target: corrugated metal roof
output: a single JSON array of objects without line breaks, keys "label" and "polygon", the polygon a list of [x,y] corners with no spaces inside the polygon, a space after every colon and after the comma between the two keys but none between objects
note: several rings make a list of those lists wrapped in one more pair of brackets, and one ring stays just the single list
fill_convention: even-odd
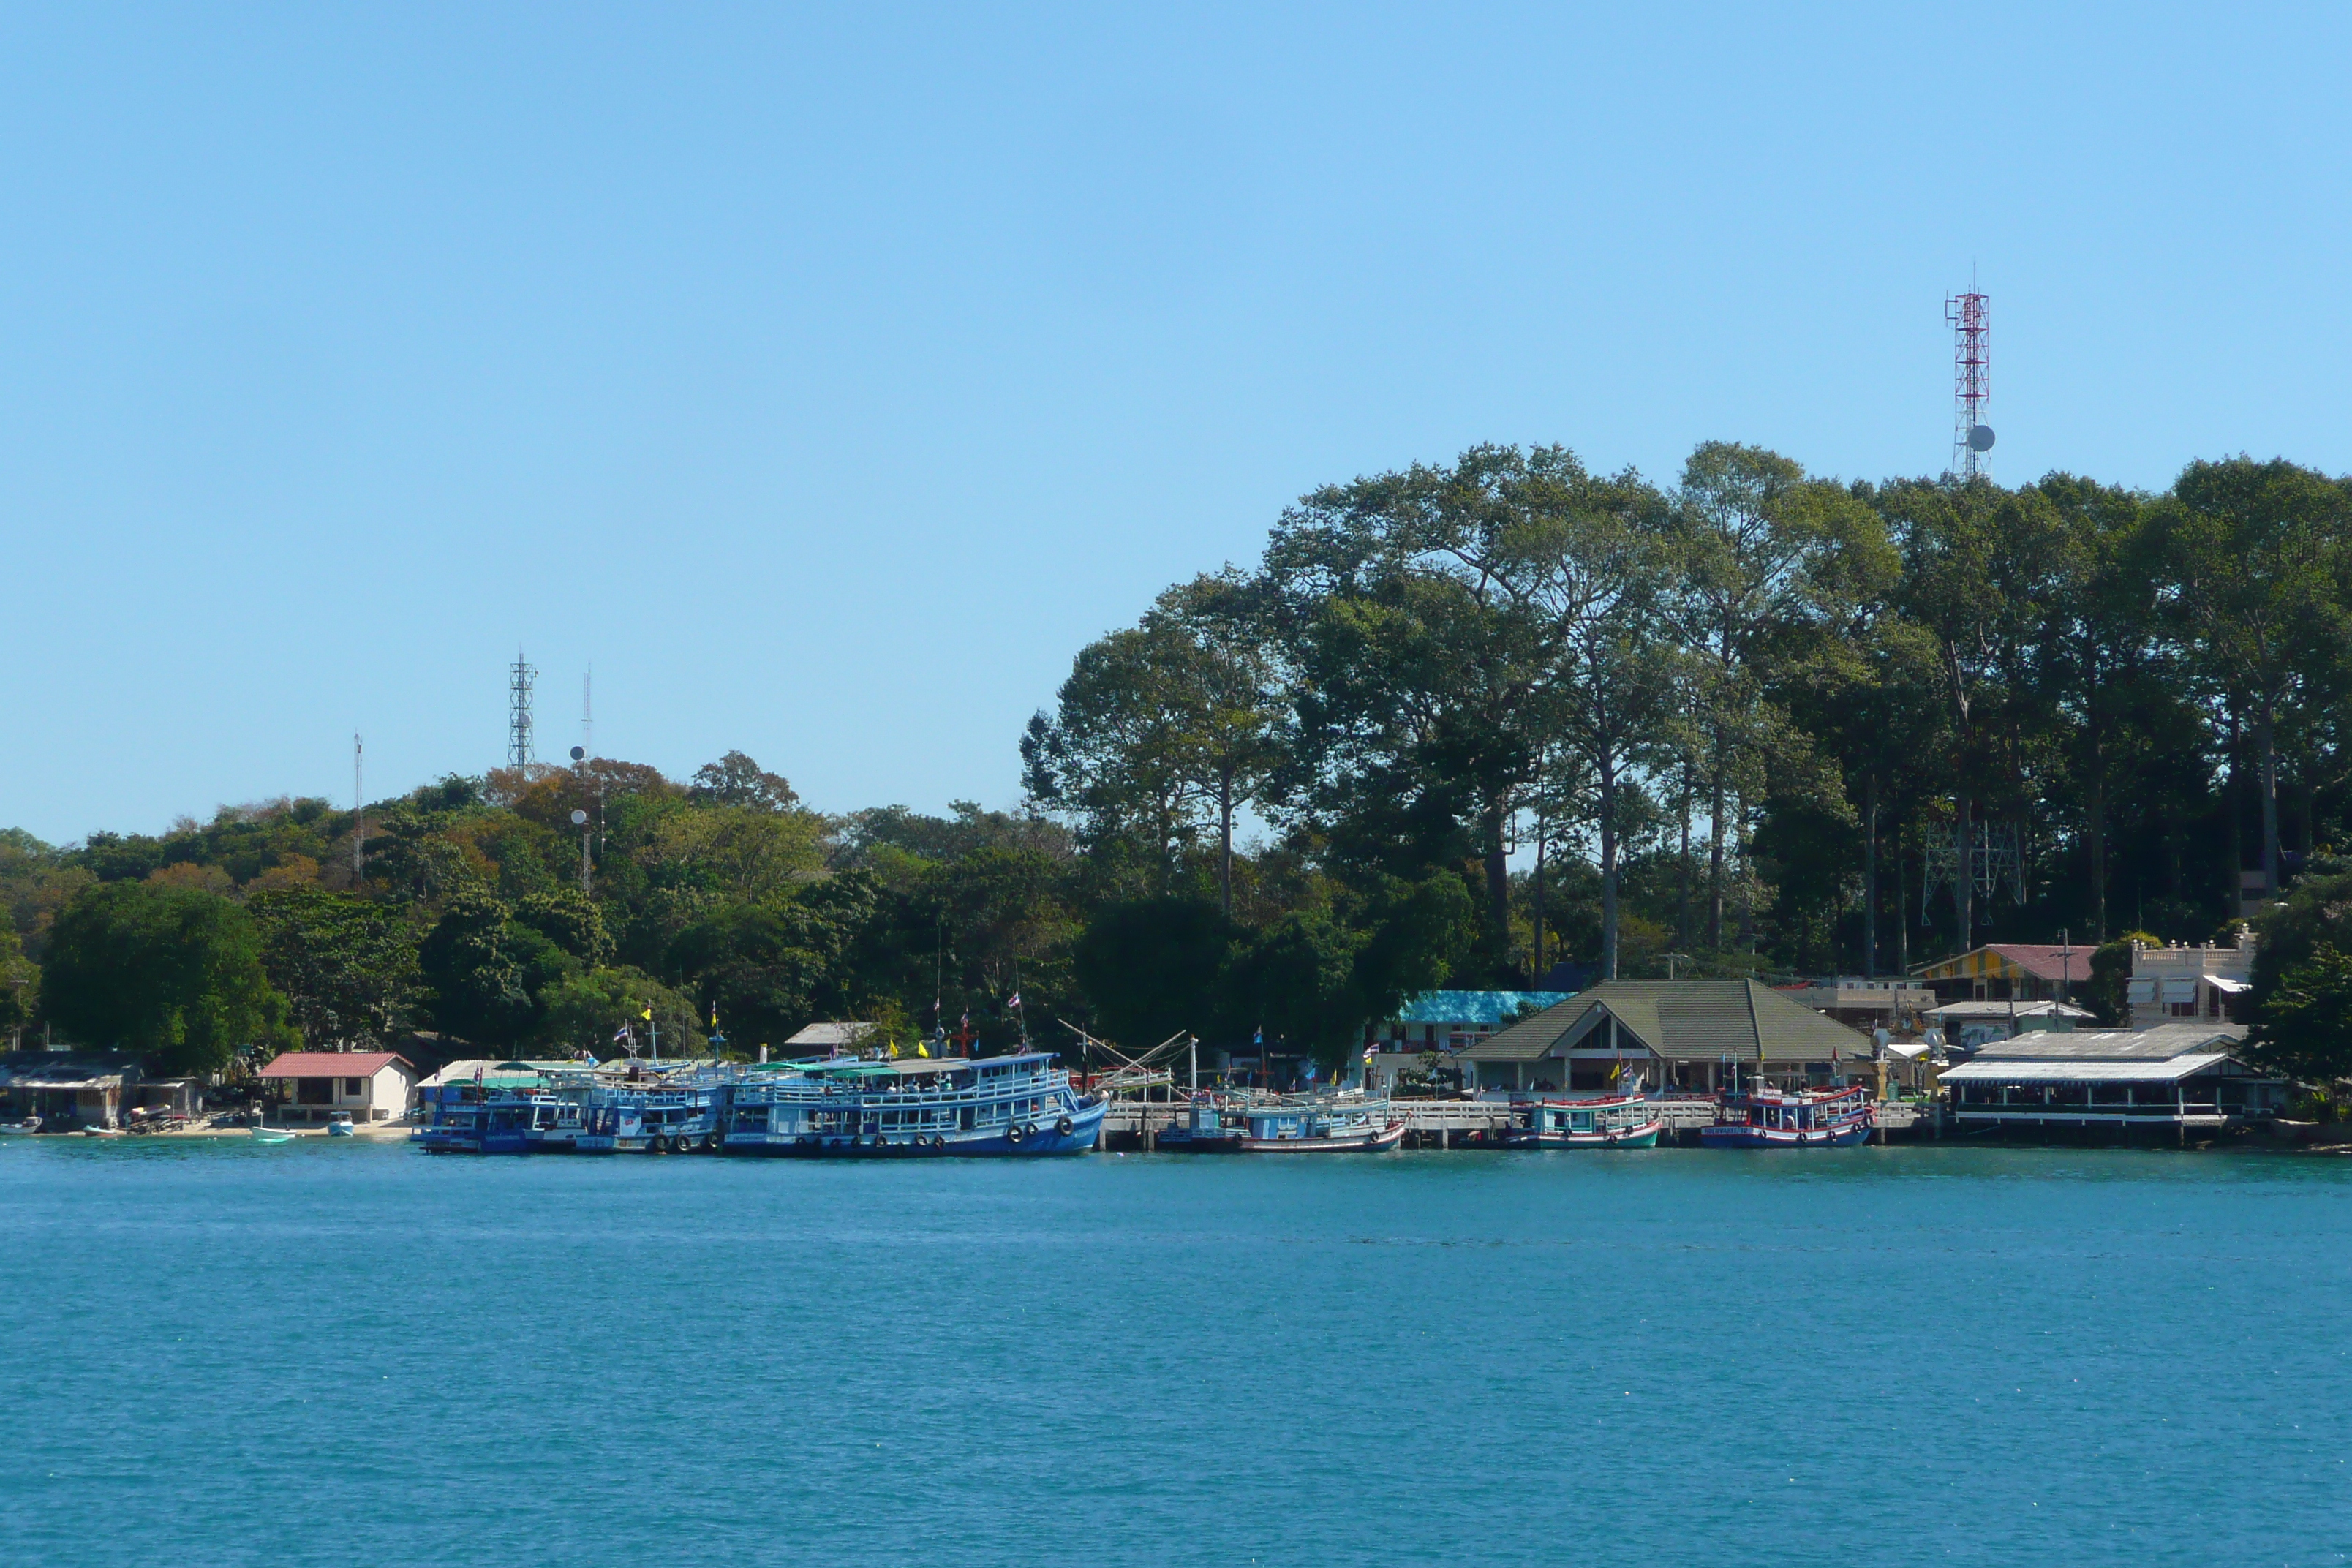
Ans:
[{"label": "corrugated metal roof", "polygon": [[1942,1070],[1938,1078],[1945,1083],[2151,1082],[2178,1080],[2231,1059],[2226,1053],[2199,1053],[2163,1059],[2035,1060],[1972,1061]]},{"label": "corrugated metal roof", "polygon": [[1924,979],[1947,979],[1999,976],[2013,969],[2046,981],[2087,980],[2094,944],[2056,944],[1998,943],[1982,946],[1954,957],[1917,966],[1915,972]]},{"label": "corrugated metal roof", "polygon": [[257,1075],[263,1078],[306,1078],[367,1077],[395,1063],[414,1073],[414,1068],[394,1052],[283,1052]]},{"label": "corrugated metal roof", "polygon": [[1614,1017],[1626,1033],[1660,1058],[1683,1060],[1815,1061],[1868,1059],[1869,1037],[1751,979],[1677,981],[1619,981],[1600,983],[1570,1000],[1503,1030],[1461,1053],[1465,1060],[1524,1061],[1544,1058],[1566,1038],[1585,1029],[1595,1010]]},{"label": "corrugated metal roof", "polygon": [[2142,1030],[2040,1031],[1987,1042],[1974,1053],[1973,1061],[2078,1060],[2146,1061],[2165,1059],[2200,1051],[2234,1048],[2243,1029],[2212,1025],[2156,1026]]}]

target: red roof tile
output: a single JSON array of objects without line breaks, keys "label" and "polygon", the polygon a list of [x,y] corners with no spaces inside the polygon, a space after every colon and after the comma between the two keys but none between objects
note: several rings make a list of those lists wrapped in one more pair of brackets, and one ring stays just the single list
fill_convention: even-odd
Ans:
[{"label": "red roof tile", "polygon": [[414,1071],[414,1068],[394,1052],[320,1052],[299,1051],[282,1053],[259,1072],[262,1078],[304,1078],[367,1077],[395,1061]]}]

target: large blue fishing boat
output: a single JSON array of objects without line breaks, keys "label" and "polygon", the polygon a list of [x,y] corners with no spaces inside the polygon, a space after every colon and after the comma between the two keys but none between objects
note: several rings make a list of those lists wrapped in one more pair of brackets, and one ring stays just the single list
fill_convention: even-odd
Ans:
[{"label": "large blue fishing boat", "polygon": [[1108,1105],[1097,1097],[1080,1094],[1049,1053],[1024,1051],[995,1058],[834,1058],[782,1064],[752,1073],[730,1088],[723,1145],[727,1152],[808,1157],[911,1157],[958,1155],[1042,1155],[1082,1152],[1093,1147]]},{"label": "large blue fishing boat", "polygon": [[716,1150],[720,1135],[727,1083],[717,1075],[703,1071],[685,1079],[652,1079],[596,1084],[581,1091],[581,1127],[572,1144],[576,1152],[587,1153],[635,1152],[663,1153]]},{"label": "large blue fishing boat", "polygon": [[480,1083],[462,1081],[419,1087],[419,1108],[425,1112],[425,1123],[410,1139],[428,1152],[488,1154],[520,1154],[530,1152],[530,1133],[539,1105],[548,1098],[538,1092],[484,1088]]}]

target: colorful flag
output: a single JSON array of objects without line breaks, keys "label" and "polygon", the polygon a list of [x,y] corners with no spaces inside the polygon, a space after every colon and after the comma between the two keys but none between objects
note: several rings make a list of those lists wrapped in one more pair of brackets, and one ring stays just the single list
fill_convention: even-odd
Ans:
[{"label": "colorful flag", "polygon": [[652,1006],[648,1001],[641,1013],[641,1018],[646,1021],[651,1022],[654,1016]]},{"label": "colorful flag", "polygon": [[1019,1009],[1022,1005],[1022,999],[1017,990],[1010,998],[1007,1005],[1009,1009]]},{"label": "colorful flag", "polygon": [[616,1030],[613,1037],[614,1042],[620,1042],[625,1040],[628,1037],[630,1031],[630,1025],[625,1020]]},{"label": "colorful flag", "polygon": [[917,1043],[917,1053],[919,1058],[929,1060],[930,1054],[924,1044],[919,1039]]}]

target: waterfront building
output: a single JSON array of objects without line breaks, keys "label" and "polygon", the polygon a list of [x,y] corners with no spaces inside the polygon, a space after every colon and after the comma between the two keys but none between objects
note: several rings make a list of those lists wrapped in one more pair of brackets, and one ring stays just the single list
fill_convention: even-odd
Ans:
[{"label": "waterfront building", "polygon": [[1366,1026],[1365,1089],[1372,1094],[1393,1092],[1402,1074],[1418,1070],[1423,1055],[1433,1052],[1450,1058],[1520,1018],[1529,1009],[1549,1008],[1570,999],[1574,993],[1563,991],[1441,990],[1422,993],[1407,999],[1393,1017]]},{"label": "waterfront building", "polygon": [[326,1123],[340,1110],[360,1122],[391,1121],[405,1115],[419,1076],[414,1067],[396,1053],[345,1051],[282,1053],[258,1073],[263,1080],[282,1087],[286,1094],[269,1110],[280,1122]]},{"label": "waterfront building", "polygon": [[1972,1049],[1988,1040],[2004,1038],[2028,1030],[2069,1028],[2098,1021],[2090,1010],[2054,1000],[2028,1001],[1972,999],[1949,1003],[1928,1010],[1925,1021],[1941,1030],[1947,1041],[1957,1048]]},{"label": "waterfront building", "polygon": [[1825,1084],[1872,1070],[1874,1047],[1870,1037],[1753,979],[1606,981],[1467,1047],[1459,1056],[1479,1089],[1518,1092],[1589,1091],[1632,1086],[1707,1093],[1759,1080]]},{"label": "waterfront building", "polygon": [[2126,986],[2126,1023],[2135,1028],[2180,1019],[2221,1020],[2230,1016],[2231,999],[2249,990],[2258,942],[2251,929],[2242,923],[2230,944],[2169,944],[2160,947],[2134,942],[2131,974]]},{"label": "waterfront building", "polygon": [[2208,1132],[2277,1116],[2284,1104],[2286,1083],[2248,1066],[2235,1054],[2242,1031],[2234,1026],[2183,1022],[2135,1030],[2031,1032],[1984,1045],[1969,1061],[1942,1071],[1954,1120],[1964,1132],[1971,1129],[2041,1137],[2055,1132],[2116,1142],[2179,1142],[2192,1130]]},{"label": "waterfront building", "polygon": [[142,1080],[138,1058],[125,1052],[62,1050],[0,1053],[0,1120],[18,1121],[37,1116],[45,1126],[116,1127],[121,1119],[127,1089],[135,1089]]}]

